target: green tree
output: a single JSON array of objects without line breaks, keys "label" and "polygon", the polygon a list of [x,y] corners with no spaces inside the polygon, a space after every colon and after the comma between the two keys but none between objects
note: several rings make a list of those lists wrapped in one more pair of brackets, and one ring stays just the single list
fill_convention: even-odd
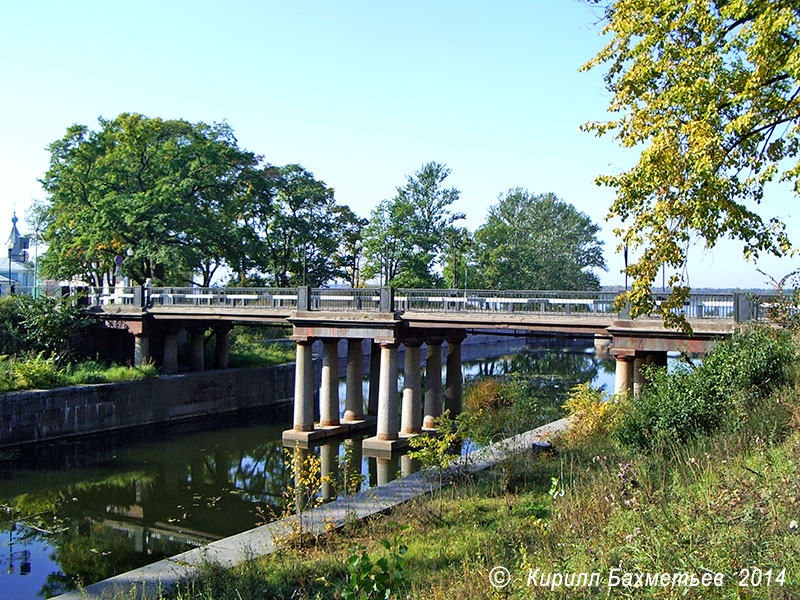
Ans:
[{"label": "green tree", "polygon": [[659,309],[667,323],[683,322],[669,311],[681,306],[689,288],[683,274],[690,242],[696,235],[710,248],[722,237],[742,240],[745,257],[753,258],[764,252],[781,256],[791,249],[782,224],[775,219],[763,220],[754,210],[771,180],[789,181],[800,192],[800,128],[800,39],[800,8],[796,3],[753,0],[711,0],[702,2],[679,0],[589,0],[604,7],[608,44],[584,69],[606,65],[605,85],[613,95],[609,109],[620,116],[607,122],[589,123],[584,128],[599,135],[612,133],[623,147],[643,147],[638,163],[623,173],[598,177],[597,182],[617,190],[608,217],[619,217],[624,225],[617,230],[623,245],[641,248],[638,260],[628,267],[634,285],[627,295],[633,316],[657,310],[650,290],[662,264],[675,273],[669,278],[674,294]]},{"label": "green tree", "polygon": [[600,228],[586,215],[552,194],[535,195],[522,188],[514,188],[499,196],[499,202],[489,208],[487,220],[475,233],[477,262],[486,287],[497,289],[563,289],[567,290],[596,289],[599,285],[598,277],[589,269],[606,269],[601,243],[596,236]]},{"label": "green tree", "polygon": [[380,275],[380,282],[398,287],[434,287],[440,284],[445,237],[455,221],[463,219],[464,214],[452,212],[451,207],[461,194],[457,188],[445,188],[444,183],[451,170],[441,163],[431,162],[425,164],[412,176],[408,176],[406,184],[397,188],[397,194],[393,200],[381,202],[371,215],[370,224],[365,231],[365,245],[368,276]]},{"label": "green tree", "polygon": [[251,153],[240,150],[231,129],[225,124],[194,124],[181,120],[164,120],[136,114],[123,114],[112,120],[100,119],[100,131],[92,131],[82,125],[71,126],[64,137],[50,144],[50,167],[41,181],[49,195],[44,217],[47,224],[43,237],[50,248],[41,263],[46,275],[56,278],[68,278],[78,275],[98,285],[104,275],[113,276],[115,256],[134,254],[124,262],[124,272],[140,283],[149,277],[163,283],[188,284],[196,273],[205,286],[224,262],[236,240],[236,229],[232,224],[231,199],[244,192],[242,174],[257,166],[258,159]]}]

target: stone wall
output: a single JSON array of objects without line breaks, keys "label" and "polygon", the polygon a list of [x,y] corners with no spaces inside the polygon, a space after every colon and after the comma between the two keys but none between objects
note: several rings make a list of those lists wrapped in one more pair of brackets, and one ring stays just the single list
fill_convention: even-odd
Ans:
[{"label": "stone wall", "polygon": [[[272,367],[217,370],[160,377],[141,381],[77,386],[50,390],[14,392],[0,395],[0,447],[165,422],[169,422],[292,401],[294,386],[294,363]],[[319,385],[321,362],[314,360],[315,387]]]}]

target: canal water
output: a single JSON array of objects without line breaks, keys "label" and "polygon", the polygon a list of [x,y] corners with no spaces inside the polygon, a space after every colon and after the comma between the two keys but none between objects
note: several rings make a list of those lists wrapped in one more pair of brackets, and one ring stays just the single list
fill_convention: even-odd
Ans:
[{"label": "canal water", "polygon": [[[282,447],[281,432],[291,425],[291,405],[178,424],[153,427],[0,451],[0,600],[24,600],[46,598],[158,560],[253,527],[279,516],[294,478],[288,464],[292,454]],[[613,391],[613,361],[597,358],[593,347],[531,347],[529,341],[510,338],[508,342],[464,347],[464,373],[467,381],[492,377],[512,377],[537,382],[541,389],[560,398],[574,385],[587,380]],[[371,486],[418,469],[414,461],[397,457],[388,462],[361,456],[358,440],[332,443],[311,451],[322,458],[322,469],[340,482],[338,488]],[[332,496],[331,486],[322,486],[322,494]]]}]

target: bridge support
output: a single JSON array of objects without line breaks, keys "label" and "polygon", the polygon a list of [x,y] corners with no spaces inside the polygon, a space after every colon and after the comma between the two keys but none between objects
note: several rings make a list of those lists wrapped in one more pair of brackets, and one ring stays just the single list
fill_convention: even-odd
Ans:
[{"label": "bridge support", "polygon": [[450,417],[454,418],[462,411],[463,395],[462,358],[462,349],[461,344],[464,338],[462,337],[451,337],[447,339],[446,379],[445,396],[445,408],[450,411]]},{"label": "bridge support", "polygon": [[190,365],[192,371],[201,371],[205,369],[204,344],[205,329],[196,328],[190,330],[190,336],[191,358]]},{"label": "bridge support", "polygon": [[363,379],[362,368],[363,357],[362,352],[362,339],[347,339],[347,346],[346,400],[344,419],[346,421],[363,420],[363,394],[362,383]]},{"label": "bridge support", "polygon": [[323,339],[323,355],[320,397],[320,427],[326,427],[336,426],[340,425],[339,412],[338,373],[338,339]]},{"label": "bridge support", "polygon": [[314,431],[313,383],[312,347],[313,339],[297,340],[296,346],[295,384],[294,397],[294,430],[300,432]]},{"label": "bridge support", "polygon": [[140,368],[150,361],[149,342],[149,335],[143,334],[134,334],[134,366]]},{"label": "bridge support", "polygon": [[405,342],[404,385],[402,399],[402,409],[401,432],[405,434],[415,434],[421,432],[422,424],[421,379],[421,354],[420,343]]},{"label": "bridge support", "polygon": [[433,340],[426,343],[427,350],[425,383],[426,387],[423,426],[425,428],[435,428],[436,424],[436,420],[442,413],[442,389],[441,372],[442,368],[441,353],[442,340]]},{"label": "bridge support", "polygon": [[169,331],[165,332],[163,346],[163,370],[165,374],[175,374],[178,370],[178,335],[176,331]]},{"label": "bridge support", "polygon": [[371,341],[370,356],[369,385],[368,409],[367,414],[370,416],[377,416],[378,412],[378,399],[380,364],[380,344]]},{"label": "bridge support", "polygon": [[398,360],[397,345],[393,343],[381,344],[380,382],[379,387],[377,433],[378,440],[392,441],[398,439],[398,419],[397,386]]},{"label": "bridge support", "polygon": [[621,354],[615,354],[616,363],[615,380],[615,395],[622,395],[627,394],[632,391],[633,381],[633,356]]},{"label": "bridge support", "polygon": [[633,395],[638,398],[641,394],[644,384],[644,379],[642,371],[642,367],[645,363],[645,356],[635,356],[633,363]]},{"label": "bridge support", "polygon": [[219,327],[215,328],[215,340],[216,344],[215,357],[216,368],[221,369],[228,368],[229,350],[229,337],[228,337],[231,326],[226,327]]}]

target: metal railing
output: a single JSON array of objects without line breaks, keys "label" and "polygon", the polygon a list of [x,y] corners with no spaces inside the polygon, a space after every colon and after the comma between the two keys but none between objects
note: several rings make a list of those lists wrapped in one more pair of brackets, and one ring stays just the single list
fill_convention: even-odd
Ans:
[{"label": "metal railing", "polygon": [[316,288],[311,290],[311,309],[329,311],[357,311],[376,312],[380,310],[380,288]]},{"label": "metal railing", "polygon": [[[149,306],[222,307],[259,308],[287,308],[296,309],[298,297],[297,288],[210,288],[188,287],[161,287],[151,289],[149,300]],[[147,292],[145,292],[145,303],[148,304]]]},{"label": "metal railing", "polygon": [[[617,314],[614,302],[618,291],[467,290],[362,288],[234,288],[160,287],[149,290],[141,287],[118,287],[112,288],[83,288],[77,291],[90,306],[131,305],[148,308],[173,306],[202,308],[273,309],[336,311],[388,312],[397,311],[418,312],[540,315],[600,316]],[[690,319],[723,319],[741,321],[756,319],[769,319],[770,307],[775,305],[778,296],[743,293],[692,293],[683,306],[672,310]],[[668,295],[654,293],[657,305],[666,300]]]},{"label": "metal railing", "polygon": [[395,296],[395,302],[399,310],[430,312],[461,312],[539,314],[549,314],[554,313],[584,315],[589,314],[607,314],[615,312],[613,302],[616,294],[612,292],[550,291],[529,291],[519,290],[503,291],[481,290],[398,289]]}]

